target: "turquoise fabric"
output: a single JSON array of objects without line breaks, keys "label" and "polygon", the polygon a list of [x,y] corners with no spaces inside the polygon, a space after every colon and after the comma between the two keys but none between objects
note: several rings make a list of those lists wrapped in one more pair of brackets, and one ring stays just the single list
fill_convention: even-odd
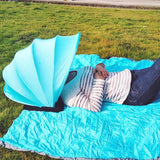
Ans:
[{"label": "turquoise fabric", "polygon": [[[160,94],[155,101],[151,104],[143,106],[128,106],[105,102],[103,105],[103,111],[96,113],[77,107],[66,107],[65,110],[59,113],[44,112],[28,111],[24,110],[20,115],[13,123],[6,134],[1,140],[14,146],[24,149],[40,152],[44,152],[49,155],[56,157],[73,157],[96,158],[102,158],[106,159],[111,158],[125,158],[148,159],[152,159],[160,156]],[[102,59],[96,55],[77,55],[72,64],[71,69],[80,68],[89,65],[94,67],[97,63],[104,62],[108,71],[120,71],[126,68],[133,69],[139,69],[151,66],[154,62],[149,60],[135,61],[125,58],[118,58],[114,57],[109,59]]]},{"label": "turquoise fabric", "polygon": [[36,106],[41,107],[43,106],[48,107],[54,107],[55,102],[57,101],[62,90],[68,75],[69,70],[77,50],[80,38],[80,32],[76,35],[70,36],[57,36],[54,38],[42,40],[43,39],[36,39],[26,48],[21,50],[16,53],[14,58],[10,64],[3,69],[3,77],[6,83],[4,88],[4,92],[6,96],[14,101],[24,104]]}]

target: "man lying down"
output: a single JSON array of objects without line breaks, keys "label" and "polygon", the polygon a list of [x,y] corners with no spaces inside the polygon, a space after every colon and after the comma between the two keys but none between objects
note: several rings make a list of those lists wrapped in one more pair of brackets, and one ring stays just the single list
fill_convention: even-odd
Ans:
[{"label": "man lying down", "polygon": [[[100,112],[102,108],[103,101],[108,101],[119,104],[132,105],[145,105],[153,102],[158,93],[160,89],[160,58],[158,58],[151,67],[143,69],[137,70],[132,70],[126,69],[122,71],[118,72],[109,72],[105,69],[105,65],[102,63],[97,64],[95,68],[88,66],[82,68],[77,70],[70,71],[64,87],[62,91],[61,95],[55,106],[50,109],[51,107],[40,107],[42,108],[37,107],[37,110],[42,110],[46,108],[46,111],[61,112],[64,108],[64,104],[71,107],[79,107],[95,112]],[[25,105],[23,109],[32,110],[36,110],[35,107],[29,106]]]}]

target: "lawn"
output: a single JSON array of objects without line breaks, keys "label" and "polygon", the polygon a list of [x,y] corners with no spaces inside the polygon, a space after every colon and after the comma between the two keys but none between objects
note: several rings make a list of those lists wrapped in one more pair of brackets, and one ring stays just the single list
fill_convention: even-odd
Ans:
[{"label": "lawn", "polygon": [[[0,138],[5,134],[15,118],[21,113],[23,106],[5,98],[3,91],[4,82],[2,76],[2,70],[12,59],[17,51],[27,46],[32,42],[34,38],[40,38],[44,39],[54,37],[57,35],[72,35],[81,32],[81,39],[77,54],[97,54],[103,58],[110,56],[125,57],[132,58],[136,60],[147,59],[157,59],[160,55],[160,10],[145,10],[125,9],[101,8],[73,6],[62,5],[46,4],[21,3],[9,2],[0,2],[0,75]],[[50,159],[50,158],[31,153],[18,152],[5,149],[0,146],[0,159],[5,160],[15,160],[24,159],[28,160],[37,159]]]}]

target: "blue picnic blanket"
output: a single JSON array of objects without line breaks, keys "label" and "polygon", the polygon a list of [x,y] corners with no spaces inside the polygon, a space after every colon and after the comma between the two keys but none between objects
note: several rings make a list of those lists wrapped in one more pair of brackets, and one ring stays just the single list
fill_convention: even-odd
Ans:
[{"label": "blue picnic blanket", "polygon": [[[65,107],[65,110],[59,113],[45,112],[29,111],[23,110],[17,119],[16,118],[4,137],[0,138],[1,142],[12,145],[12,149],[16,148],[39,152],[39,153],[44,152],[44,153],[54,157],[69,157],[73,158],[77,157],[90,158],[101,158],[105,159],[114,158],[124,158],[147,159],[152,159],[160,156],[160,93],[152,104],[141,106],[135,106],[121,105],[108,102],[104,102],[102,112],[96,113],[77,107]],[[148,67],[152,65],[153,61],[148,60],[134,61],[130,59],[113,57],[109,59],[102,59],[96,55],[76,55],[71,67],[71,69],[80,68],[87,65],[95,67],[96,64],[102,62],[105,64],[108,71],[120,71],[126,69],[139,69]]]}]

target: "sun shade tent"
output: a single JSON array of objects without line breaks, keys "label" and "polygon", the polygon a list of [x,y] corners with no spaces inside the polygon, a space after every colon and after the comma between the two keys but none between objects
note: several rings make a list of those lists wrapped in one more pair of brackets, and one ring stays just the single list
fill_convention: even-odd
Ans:
[{"label": "sun shade tent", "polygon": [[14,101],[24,104],[38,106],[54,107],[55,102],[57,101],[60,95],[66,80],[72,61],[77,50],[80,38],[80,33],[72,36],[57,36],[51,39],[41,40],[43,39],[35,39],[28,47],[17,52],[14,58],[10,64],[4,68],[3,73],[3,77],[6,83],[4,88],[4,92],[6,96]]}]

